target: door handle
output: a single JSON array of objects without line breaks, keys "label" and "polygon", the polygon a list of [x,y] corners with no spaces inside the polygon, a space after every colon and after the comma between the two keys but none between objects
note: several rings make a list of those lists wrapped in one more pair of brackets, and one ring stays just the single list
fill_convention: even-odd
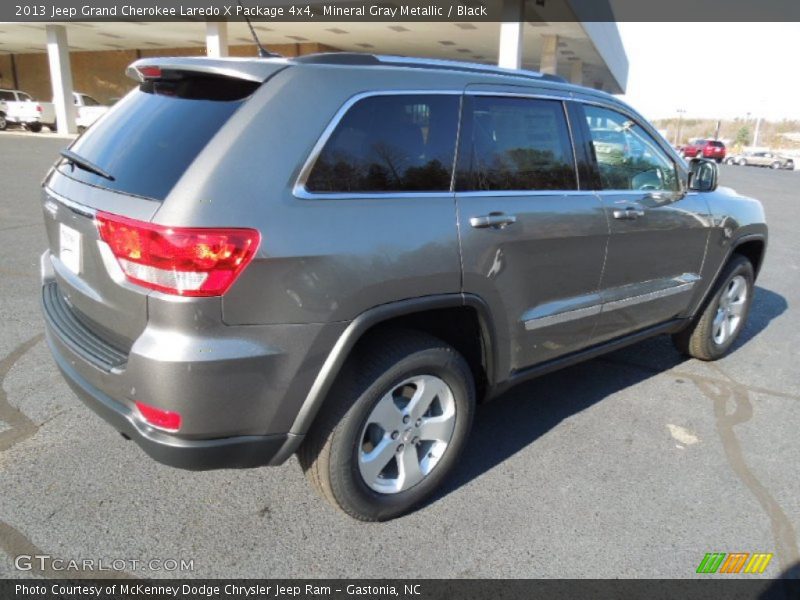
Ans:
[{"label": "door handle", "polygon": [[486,215],[469,218],[470,225],[474,228],[497,228],[502,229],[511,224],[515,223],[517,219],[515,215],[509,215],[499,212],[494,212]]},{"label": "door handle", "polygon": [[613,210],[613,218],[621,220],[634,220],[645,215],[644,210],[638,209],[631,207],[627,207],[622,210]]}]

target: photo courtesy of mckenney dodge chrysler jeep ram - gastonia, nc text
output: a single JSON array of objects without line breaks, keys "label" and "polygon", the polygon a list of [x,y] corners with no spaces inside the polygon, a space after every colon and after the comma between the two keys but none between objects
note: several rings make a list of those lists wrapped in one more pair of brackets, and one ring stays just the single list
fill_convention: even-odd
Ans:
[{"label": "photo courtesy of mckenney dodge chrysler jeep ram - gastonia, nc text", "polygon": [[386,520],[408,512],[432,494],[460,459],[477,404],[529,378],[659,334],[670,334],[680,352],[707,361],[724,356],[744,327],[768,239],[761,203],[717,185],[717,163],[708,159],[683,160],[644,118],[613,96],[547,75],[463,63],[332,52],[287,59],[142,58],[128,69],[139,85],[66,149],[43,183],[43,204],[49,247],[41,258],[42,298],[48,344],[65,378],[83,401],[155,459],[186,470],[279,465],[296,453],[311,482],[326,499],[357,520]]}]

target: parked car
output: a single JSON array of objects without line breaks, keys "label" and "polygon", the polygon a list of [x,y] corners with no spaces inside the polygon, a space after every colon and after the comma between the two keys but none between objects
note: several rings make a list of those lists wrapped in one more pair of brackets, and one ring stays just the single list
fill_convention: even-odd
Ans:
[{"label": "parked car", "polygon": [[26,103],[33,102],[32,97],[28,94],[19,90],[5,89],[0,89],[0,130],[5,130],[12,123],[17,123],[18,116],[22,107]]},{"label": "parked car", "polygon": [[769,167],[773,169],[781,169],[794,170],[794,161],[791,157],[787,157],[770,151],[746,151],[742,153],[730,156],[725,160],[726,164],[742,166],[754,166]]},{"label": "parked car", "polygon": [[719,163],[726,157],[726,149],[724,143],[718,140],[702,139],[698,139],[692,141],[688,144],[681,147],[681,153],[684,158],[702,158],[714,160]]},{"label": "parked car", "polygon": [[[49,348],[67,381],[84,402],[156,460],[189,470],[279,465],[296,452],[303,469],[323,497],[357,520],[386,520],[407,512],[429,497],[461,460],[477,402],[494,398],[521,381],[659,334],[670,334],[679,351],[706,361],[726,355],[744,328],[768,237],[761,203],[717,186],[717,164],[707,161],[684,162],[646,120],[615,97],[546,75],[462,63],[342,53],[283,59],[146,58],[129,67],[139,85],[64,152],[43,182],[43,209],[50,248],[41,256],[42,302]],[[610,128],[626,132],[636,143],[635,156],[609,160],[595,150]]]},{"label": "parked car", "polygon": [[[56,113],[54,103],[50,102],[40,102],[33,99],[30,95],[14,90],[7,90],[8,93],[15,93],[20,97],[14,102],[9,101],[6,115],[6,121],[20,124],[34,132],[39,132],[45,126],[52,130],[56,130]],[[73,98],[76,109],[76,124],[80,133],[94,123],[97,119],[108,111],[109,107],[101,104],[95,99],[87,94],[74,91]]]}]

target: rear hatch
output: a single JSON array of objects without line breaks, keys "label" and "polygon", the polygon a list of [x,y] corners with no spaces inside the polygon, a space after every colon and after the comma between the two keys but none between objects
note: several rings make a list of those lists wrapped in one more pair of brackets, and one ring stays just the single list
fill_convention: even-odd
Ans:
[{"label": "rear hatch", "polygon": [[113,347],[127,351],[146,326],[148,290],[127,280],[109,246],[99,238],[97,215],[106,213],[140,221],[150,221],[181,176],[210,141],[268,77],[286,66],[280,61],[185,59],[142,59],[131,66],[128,72],[139,79],[139,85],[71,145],[67,152],[71,157],[59,160],[46,179],[44,189],[44,212],[52,264],[59,296],[82,325]]}]

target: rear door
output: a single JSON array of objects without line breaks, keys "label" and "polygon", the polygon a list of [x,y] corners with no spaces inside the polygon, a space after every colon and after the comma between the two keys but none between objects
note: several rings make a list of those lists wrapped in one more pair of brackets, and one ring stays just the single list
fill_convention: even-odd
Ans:
[{"label": "rear door", "polygon": [[656,139],[631,116],[615,110],[590,104],[578,104],[585,114],[581,130],[593,140],[598,139],[609,129],[621,132],[636,142],[628,145],[623,156],[611,161],[606,154],[596,152],[596,164],[600,181],[599,192],[611,230],[602,284],[603,309],[598,321],[596,337],[599,341],[623,335],[676,317],[686,309],[692,297],[692,290],[699,280],[709,232],[710,216],[707,204],[700,194],[685,191],[677,165]]},{"label": "rear door", "polygon": [[[123,349],[128,348],[146,326],[148,290],[127,281],[107,244],[100,241],[95,219],[97,212],[101,211],[149,222],[180,177],[215,135],[259,86],[259,82],[199,73],[166,70],[154,79],[148,79],[114,106],[105,119],[76,140],[68,149],[81,160],[61,159],[50,173],[44,188],[44,213],[50,249],[49,255],[59,292],[83,322],[101,336]],[[105,174],[93,171],[92,164]]]},{"label": "rear door", "polygon": [[464,292],[480,296],[490,304],[501,351],[509,351],[499,359],[498,376],[577,350],[589,344],[600,307],[598,291],[609,228],[600,200],[593,192],[581,190],[576,162],[580,162],[572,146],[566,106],[560,99],[469,90],[464,100],[455,185],[462,250]]}]

